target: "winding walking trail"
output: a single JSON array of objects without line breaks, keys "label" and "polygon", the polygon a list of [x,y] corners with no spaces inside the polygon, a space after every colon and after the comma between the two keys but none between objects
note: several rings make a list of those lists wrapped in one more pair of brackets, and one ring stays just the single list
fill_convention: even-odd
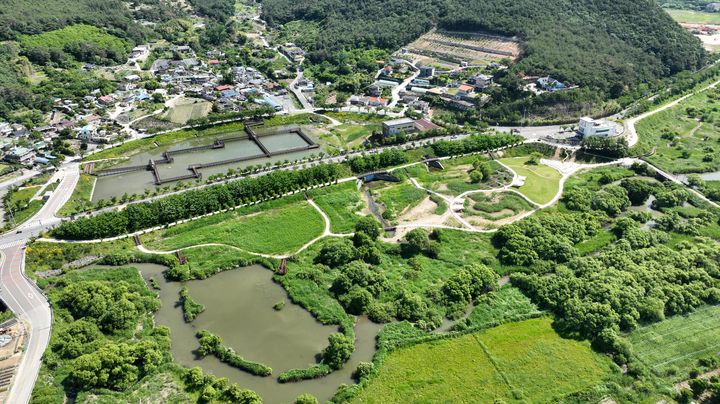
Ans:
[{"label": "winding walking trail", "polygon": [[[467,191],[455,197],[450,197],[424,187],[414,178],[407,174],[408,178],[412,185],[430,194],[437,196],[449,204],[448,215],[458,221],[463,227],[456,227],[448,225],[422,222],[406,223],[397,225],[395,229],[406,229],[421,228],[434,229],[438,228],[477,233],[492,233],[497,232],[498,228],[485,229],[476,227],[463,218],[459,212],[454,210],[453,206],[461,203],[468,195],[476,193],[511,192],[520,196],[536,207],[513,217],[506,224],[514,223],[551,206],[558,202],[562,196],[565,182],[569,177],[582,170],[613,165],[629,165],[636,159],[623,159],[605,163],[589,164],[581,164],[574,162],[565,162],[542,159],[541,163],[555,169],[561,173],[558,190],[553,198],[545,204],[539,204],[520,192],[512,188],[519,176],[513,169],[498,161],[504,167],[513,174],[513,178],[511,182],[500,187],[484,190],[475,190]],[[309,241],[292,253],[280,254],[272,254],[250,251],[233,245],[222,243],[205,243],[168,250],[157,250],[149,248],[141,244],[137,247],[141,252],[156,254],[173,254],[181,250],[215,246],[230,248],[250,255],[275,259],[285,259],[297,255],[326,237],[351,237],[353,233],[341,234],[332,232],[330,217],[306,194],[306,200],[320,215],[324,223],[323,233]],[[174,226],[209,216],[229,211],[229,208],[220,211],[176,222],[166,226],[161,226],[115,237],[91,240],[61,240],[49,238],[41,238],[37,241],[60,243],[97,243],[122,239]],[[400,170],[416,164],[423,164],[415,162],[397,167],[387,171]],[[357,177],[349,177],[338,181],[338,183],[357,180]],[[293,191],[282,196],[295,194],[304,191]]]}]

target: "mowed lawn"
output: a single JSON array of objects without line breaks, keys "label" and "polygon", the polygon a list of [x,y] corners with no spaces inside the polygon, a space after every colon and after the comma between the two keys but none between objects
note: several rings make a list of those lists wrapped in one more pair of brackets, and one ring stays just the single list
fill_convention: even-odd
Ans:
[{"label": "mowed lawn", "polygon": [[204,244],[216,243],[234,246],[250,252],[268,254],[288,254],[294,252],[306,243],[322,234],[324,229],[324,223],[319,213],[308,203],[297,198],[290,198],[288,202],[280,200],[234,211],[212,216],[148,234],[142,237],[143,242],[148,248],[160,250],[170,250]]},{"label": "mowed lawn", "polygon": [[372,403],[426,403],[437,402],[460,403],[491,403],[496,400],[511,401],[525,400],[532,403],[553,402],[563,396],[585,390],[599,383],[610,373],[613,366],[608,359],[591,351],[589,343],[560,338],[551,327],[551,318],[541,317],[520,322],[506,324],[481,332],[450,339],[439,340],[399,349],[389,354],[373,380],[359,395],[355,402]]},{"label": "mowed lawn", "polygon": [[690,314],[671,317],[661,322],[636,329],[629,336],[634,351],[639,359],[651,368],[663,374],[671,367],[676,367],[678,378],[684,378],[691,369],[695,367],[698,359],[713,356],[717,356],[720,351],[720,306],[706,306]]},{"label": "mowed lawn", "polygon": [[350,233],[354,231],[355,224],[361,216],[357,213],[364,207],[355,181],[351,181],[344,183],[309,191],[309,195],[314,201],[329,217],[331,224],[331,231],[334,233]]},{"label": "mowed lawn", "polygon": [[550,202],[557,193],[559,189],[559,184],[562,174],[553,168],[541,164],[535,165],[530,165],[526,164],[530,157],[526,157],[506,158],[498,160],[511,168],[519,175],[525,177],[525,181],[523,185],[516,189],[531,200],[541,205]]}]

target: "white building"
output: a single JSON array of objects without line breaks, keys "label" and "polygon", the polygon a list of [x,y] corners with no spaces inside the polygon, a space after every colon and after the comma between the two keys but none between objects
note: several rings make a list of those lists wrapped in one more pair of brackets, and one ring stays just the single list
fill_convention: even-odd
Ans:
[{"label": "white building", "polygon": [[596,136],[601,136],[610,137],[615,136],[616,132],[616,127],[614,123],[603,120],[595,120],[589,117],[584,117],[580,119],[578,127],[578,131],[583,137]]},{"label": "white building", "polygon": [[415,123],[412,119],[408,118],[400,118],[398,119],[386,121],[382,123],[382,131],[384,136],[393,136],[398,134],[402,132],[409,133],[415,131]]}]

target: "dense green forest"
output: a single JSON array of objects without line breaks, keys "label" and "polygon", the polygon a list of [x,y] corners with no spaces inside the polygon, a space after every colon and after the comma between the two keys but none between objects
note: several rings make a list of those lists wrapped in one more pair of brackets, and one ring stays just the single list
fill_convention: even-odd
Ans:
[{"label": "dense green forest", "polygon": [[684,70],[700,68],[706,59],[698,40],[682,29],[651,0],[629,1],[572,2],[567,0],[521,1],[510,2],[498,0],[463,2],[454,0],[412,1],[370,1],[348,3],[340,0],[315,0],[299,2],[284,0],[268,0],[263,3],[263,17],[272,26],[298,20],[317,22],[320,31],[310,49],[310,57],[313,61],[332,59],[338,50],[362,47],[375,47],[394,50],[411,41],[435,25],[445,28],[491,32],[519,36],[524,42],[523,58],[515,69],[531,74],[552,74],[559,79],[598,89],[617,97],[627,88]]}]

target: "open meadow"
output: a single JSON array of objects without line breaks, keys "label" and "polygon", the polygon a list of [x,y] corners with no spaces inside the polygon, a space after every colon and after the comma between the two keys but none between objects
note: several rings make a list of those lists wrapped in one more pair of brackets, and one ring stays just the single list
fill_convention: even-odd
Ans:
[{"label": "open meadow", "polygon": [[267,254],[286,254],[294,252],[306,243],[322,234],[324,226],[322,217],[311,205],[297,196],[227,212],[196,220],[164,230],[159,230],[142,237],[144,243],[150,248],[161,250],[179,249],[204,244],[218,243],[236,247],[249,252]]},{"label": "open meadow", "polygon": [[212,108],[212,103],[204,100],[188,98],[182,98],[172,105],[166,112],[161,115],[161,118],[177,124],[185,124],[189,121],[206,117]]},{"label": "open meadow", "polygon": [[720,25],[720,14],[716,13],[710,13],[692,10],[681,10],[667,9],[666,12],[676,21],[680,23],[709,24],[716,25]]},{"label": "open meadow", "polygon": [[308,194],[313,200],[329,217],[331,224],[331,231],[334,233],[350,233],[354,231],[355,224],[360,217],[359,212],[364,206],[359,193],[356,181],[351,181],[345,183],[317,189],[309,191]]},{"label": "open meadow", "polygon": [[532,210],[534,206],[521,196],[511,192],[496,192],[498,193],[484,194],[486,193],[471,194],[465,201],[464,215],[474,216],[490,222],[499,221],[513,217],[524,212]]},{"label": "open meadow", "polygon": [[609,360],[592,351],[587,342],[563,339],[552,330],[550,317],[541,317],[520,322],[505,324],[485,331],[453,338],[447,338],[398,349],[388,354],[374,379],[359,395],[355,402],[370,403],[445,402],[491,402],[504,401],[553,402],[562,397],[591,387],[602,382],[605,377],[611,373],[612,366]]},{"label": "open meadow", "polygon": [[427,191],[418,188],[409,182],[405,176],[396,171],[393,175],[401,175],[404,181],[398,183],[385,183],[381,185],[376,183],[371,185],[370,189],[376,201],[382,204],[385,208],[382,216],[386,219],[392,221],[408,210],[417,205],[427,196]]},{"label": "open meadow", "polygon": [[92,198],[92,194],[97,178],[97,177],[87,174],[81,174],[78,183],[72,193],[69,200],[66,202],[58,212],[58,216],[68,216],[86,210],[89,205]]}]

